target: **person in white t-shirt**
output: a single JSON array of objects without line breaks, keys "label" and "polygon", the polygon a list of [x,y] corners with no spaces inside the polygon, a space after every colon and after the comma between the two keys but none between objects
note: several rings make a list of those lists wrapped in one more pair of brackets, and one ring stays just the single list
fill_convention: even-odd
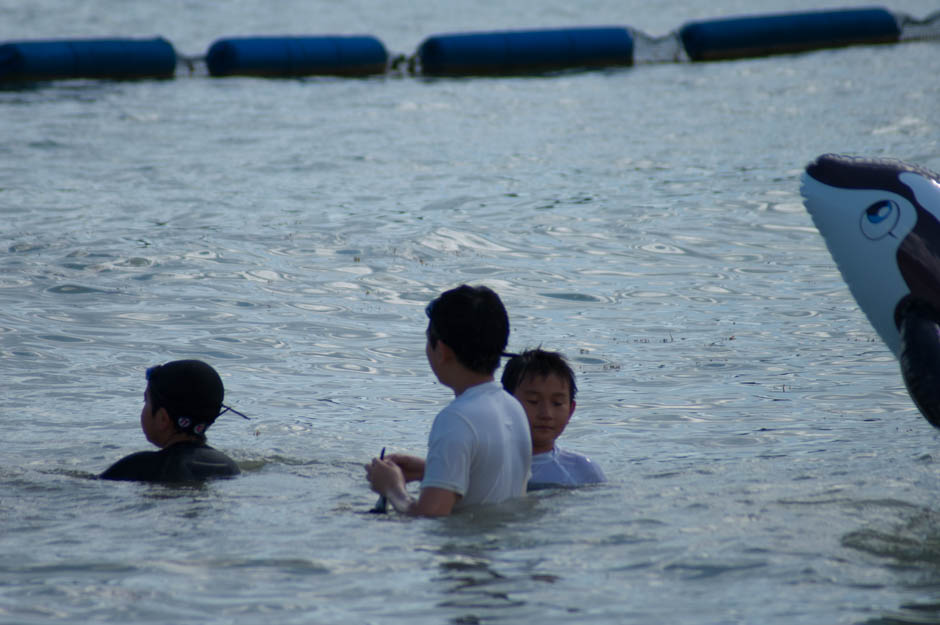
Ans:
[{"label": "person in white t-shirt", "polygon": [[[521,405],[493,379],[510,334],[508,316],[497,294],[487,287],[462,285],[433,300],[426,309],[428,319],[426,353],[430,367],[440,382],[454,391],[455,399],[436,416],[431,428],[426,459],[401,453],[373,459],[366,467],[367,478],[373,490],[386,498],[398,512],[423,516],[443,516],[471,504],[498,503],[525,495],[531,462],[532,448],[528,421]],[[416,500],[406,492],[406,481],[421,480],[420,495]]]},{"label": "person in white t-shirt", "polygon": [[606,477],[600,467],[584,455],[557,447],[556,442],[566,428],[575,409],[577,388],[573,371],[561,354],[540,349],[532,349],[513,357],[506,364],[501,378],[502,386],[522,403],[531,428],[533,453],[532,464],[532,475],[528,484],[528,490],[560,486],[575,486],[605,482]]}]

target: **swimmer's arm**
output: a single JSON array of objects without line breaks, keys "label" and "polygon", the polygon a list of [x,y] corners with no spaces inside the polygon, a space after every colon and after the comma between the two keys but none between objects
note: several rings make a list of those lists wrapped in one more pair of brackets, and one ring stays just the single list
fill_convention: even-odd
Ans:
[{"label": "swimmer's arm", "polygon": [[450,514],[459,497],[455,492],[436,487],[426,487],[421,490],[420,497],[416,500],[407,493],[403,488],[390,491],[387,495],[387,499],[399,513],[415,516],[433,517],[446,516]]},{"label": "swimmer's arm", "polygon": [[425,462],[424,458],[405,454],[389,454],[386,458],[395,464],[401,469],[406,481],[406,482],[419,481],[423,479],[425,470]]},{"label": "swimmer's arm", "polygon": [[399,513],[419,516],[445,516],[450,514],[459,497],[455,492],[439,487],[423,487],[417,501],[407,493],[405,479],[401,468],[389,459],[374,458],[370,464],[365,465],[368,480],[373,490],[385,496],[392,505]]}]

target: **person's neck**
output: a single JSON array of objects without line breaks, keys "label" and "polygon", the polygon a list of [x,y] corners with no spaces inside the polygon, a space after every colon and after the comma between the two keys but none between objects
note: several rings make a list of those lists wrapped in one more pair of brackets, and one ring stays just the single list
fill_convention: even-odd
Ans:
[{"label": "person's neck", "polygon": [[468,389],[485,383],[494,381],[493,374],[482,374],[464,369],[454,376],[446,385],[453,390],[456,397],[458,397]]},{"label": "person's neck", "polygon": [[174,445],[181,443],[203,443],[205,440],[189,434],[178,432],[169,437],[160,449],[166,449]]}]

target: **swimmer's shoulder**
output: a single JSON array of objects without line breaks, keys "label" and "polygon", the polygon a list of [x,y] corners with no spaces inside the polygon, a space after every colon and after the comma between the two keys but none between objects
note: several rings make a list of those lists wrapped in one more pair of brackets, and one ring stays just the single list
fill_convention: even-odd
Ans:
[{"label": "swimmer's shoulder", "polygon": [[112,480],[141,481],[151,481],[156,479],[157,471],[162,464],[160,460],[160,452],[148,451],[141,451],[129,455],[117,461],[99,475],[99,479]]},{"label": "swimmer's shoulder", "polygon": [[193,444],[177,445],[169,449],[175,450],[178,456],[172,464],[178,472],[174,480],[201,480],[222,477],[232,477],[240,474],[240,469],[235,461],[226,454],[208,445],[209,444]]}]

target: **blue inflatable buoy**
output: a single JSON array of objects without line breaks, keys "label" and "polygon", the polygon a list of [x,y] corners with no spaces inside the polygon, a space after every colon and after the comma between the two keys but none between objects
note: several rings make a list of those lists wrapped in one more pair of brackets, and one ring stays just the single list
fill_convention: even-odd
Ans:
[{"label": "blue inflatable buoy", "polygon": [[720,19],[686,23],[678,32],[689,59],[696,61],[711,61],[763,56],[861,44],[893,43],[899,41],[900,29],[896,16],[882,8],[862,8]]},{"label": "blue inflatable buoy", "polygon": [[0,45],[0,81],[33,81],[78,78],[117,79],[170,78],[174,75],[177,62],[177,55],[172,45],[162,37],[148,40],[114,39],[61,40],[8,42]]},{"label": "blue inflatable buoy", "polygon": [[579,28],[470,33],[431,36],[422,43],[417,54],[422,74],[427,75],[516,75],[559,70],[633,65],[633,35],[624,27],[584,27]]},{"label": "blue inflatable buoy", "polygon": [[291,77],[315,75],[361,76],[384,73],[388,63],[388,54],[383,44],[376,38],[369,36],[301,36],[297,37],[259,37],[227,38],[216,41],[209,48],[206,59],[209,72],[213,76],[230,76],[234,75],[276,77]]},{"label": "blue inflatable buoy", "polygon": [[903,379],[912,398],[925,418],[936,427],[940,427],[940,175],[919,167],[890,159],[868,159],[826,154],[808,165],[801,181],[804,203],[858,304],[882,339],[899,360]]}]

